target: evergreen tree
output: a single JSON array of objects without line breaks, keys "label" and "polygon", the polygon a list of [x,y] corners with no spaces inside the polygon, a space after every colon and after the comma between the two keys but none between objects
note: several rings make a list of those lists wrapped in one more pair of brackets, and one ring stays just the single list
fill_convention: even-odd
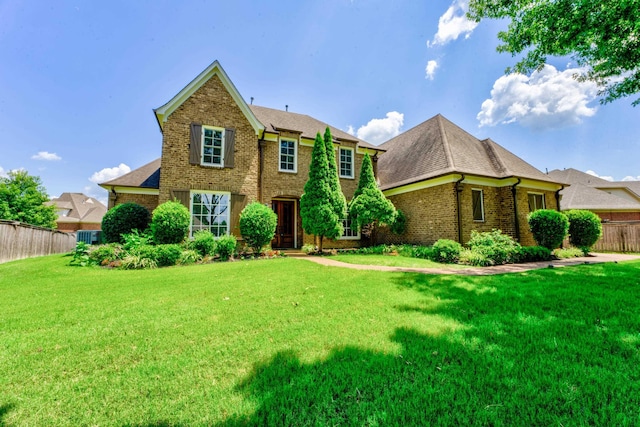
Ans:
[{"label": "evergreen tree", "polygon": [[[327,156],[329,183],[331,191],[331,203],[336,214],[341,219],[346,218],[347,209],[346,200],[342,191],[338,171],[333,140],[329,127],[327,126],[324,136],[324,140]],[[338,235],[339,237],[343,232],[341,223],[339,223],[340,229]]]},{"label": "evergreen tree", "polygon": [[300,211],[303,229],[306,233],[314,235],[316,238],[318,249],[322,254],[322,241],[323,237],[334,238],[338,237],[341,225],[339,220],[341,220],[335,212],[331,202],[331,187],[329,183],[329,170],[324,140],[321,135],[317,133],[312,153],[309,171],[309,178],[304,187],[304,193],[301,198],[300,203]]},{"label": "evergreen tree", "polygon": [[363,161],[357,189],[349,206],[349,213],[351,218],[361,228],[369,226],[372,234],[378,224],[391,224],[395,221],[396,210],[391,201],[387,199],[379,188],[375,180],[371,159],[366,153]]}]

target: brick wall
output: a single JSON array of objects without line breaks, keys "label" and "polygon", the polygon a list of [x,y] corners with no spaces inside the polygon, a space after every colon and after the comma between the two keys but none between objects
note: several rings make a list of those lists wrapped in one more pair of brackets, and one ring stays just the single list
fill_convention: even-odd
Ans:
[{"label": "brick wall", "polygon": [[158,196],[156,195],[135,194],[125,193],[118,193],[114,199],[111,193],[108,202],[108,208],[110,209],[117,204],[117,205],[131,202],[139,204],[147,208],[151,213],[158,205]]},{"label": "brick wall", "polygon": [[636,221],[640,220],[640,212],[636,211],[637,212],[620,212],[610,211],[604,212],[600,211],[595,213],[604,221],[614,222],[623,221]]}]

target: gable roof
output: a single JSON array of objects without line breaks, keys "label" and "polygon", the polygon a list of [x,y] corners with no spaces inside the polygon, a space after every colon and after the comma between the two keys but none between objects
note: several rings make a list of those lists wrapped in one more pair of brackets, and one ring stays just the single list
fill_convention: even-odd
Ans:
[{"label": "gable roof", "polygon": [[159,158],[151,162],[126,174],[112,180],[98,184],[102,187],[108,189],[111,187],[133,187],[140,188],[159,189],[159,184],[161,159]]},{"label": "gable roof", "polygon": [[340,140],[355,142],[360,147],[384,151],[381,148],[369,143],[319,120],[307,115],[285,111],[254,105],[250,105],[249,107],[258,119],[264,126],[266,132],[278,134],[282,131],[300,133],[302,137],[314,140],[319,131],[322,135],[328,125],[335,141],[342,141]]},{"label": "gable roof", "polygon": [[498,179],[517,177],[553,183],[559,183],[543,173],[506,149],[489,139],[479,140],[439,114],[381,145],[381,148],[388,150],[378,161],[378,174],[382,189],[389,189],[453,173],[467,174]]},{"label": "gable roof", "polygon": [[257,136],[264,130],[264,126],[259,122],[230,79],[218,61],[216,60],[203,71],[168,102],[162,106],[153,110],[162,132],[164,124],[170,115],[203,85],[214,76],[218,76],[224,86],[254,129]]},{"label": "gable roof", "polygon": [[[548,175],[553,178],[562,180],[571,184],[571,186],[561,191],[561,210],[576,209],[603,210],[640,210],[640,181],[609,181],[572,168],[562,170],[551,170]],[[623,192],[611,193],[613,189],[623,190]]]},{"label": "gable roof", "polygon": [[107,210],[106,206],[93,197],[89,197],[81,193],[63,193],[60,197],[51,199],[47,204],[56,206],[58,210],[69,210],[67,214],[58,216],[57,222],[74,223],[80,222],[85,223],[101,223],[103,217]]}]

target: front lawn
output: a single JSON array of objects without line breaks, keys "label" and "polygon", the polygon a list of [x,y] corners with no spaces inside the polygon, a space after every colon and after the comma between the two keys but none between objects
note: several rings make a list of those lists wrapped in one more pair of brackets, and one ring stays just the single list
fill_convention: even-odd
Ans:
[{"label": "front lawn", "polygon": [[68,257],[52,256],[0,264],[0,425],[99,425],[103,426],[282,425],[639,425],[640,413],[640,262],[592,265],[488,277],[437,276],[414,273],[385,273],[326,267],[296,258],[211,264],[138,271],[67,267]]},{"label": "front lawn", "polygon": [[404,256],[384,255],[380,255],[374,254],[370,255],[354,254],[339,254],[330,257],[330,259],[351,264],[370,265],[376,265],[411,268],[434,268],[461,269],[470,268],[470,266],[458,264],[445,264],[439,263],[426,259],[408,257]]}]

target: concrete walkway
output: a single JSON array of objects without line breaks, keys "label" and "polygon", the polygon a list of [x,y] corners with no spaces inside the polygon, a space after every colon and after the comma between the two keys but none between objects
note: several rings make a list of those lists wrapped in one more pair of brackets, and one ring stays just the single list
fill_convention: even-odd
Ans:
[{"label": "concrete walkway", "polygon": [[458,268],[449,267],[435,268],[417,268],[351,264],[335,260],[328,256],[310,256],[303,254],[291,254],[290,256],[306,260],[327,266],[349,268],[359,270],[365,270],[399,272],[412,272],[428,274],[446,274],[469,275],[491,275],[509,273],[515,273],[545,268],[556,268],[575,265],[627,261],[640,259],[640,255],[612,254],[594,253],[587,257],[574,258],[541,262],[536,262],[517,264],[510,264],[488,267],[480,267]]}]

